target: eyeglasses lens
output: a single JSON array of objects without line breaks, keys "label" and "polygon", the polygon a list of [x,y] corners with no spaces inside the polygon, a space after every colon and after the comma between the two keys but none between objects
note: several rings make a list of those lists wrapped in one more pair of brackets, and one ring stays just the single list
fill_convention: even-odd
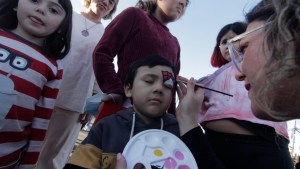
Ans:
[{"label": "eyeglasses lens", "polygon": [[236,42],[229,42],[228,44],[228,48],[230,55],[230,56],[232,60],[236,66],[239,72],[240,71],[241,73],[241,63],[243,59],[243,54],[240,52],[239,47],[239,41],[234,41]]}]

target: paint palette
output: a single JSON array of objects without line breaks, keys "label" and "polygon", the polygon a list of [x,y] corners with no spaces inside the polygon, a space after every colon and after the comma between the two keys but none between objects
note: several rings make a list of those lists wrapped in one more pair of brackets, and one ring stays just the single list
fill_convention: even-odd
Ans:
[{"label": "paint palette", "polygon": [[150,129],[152,130],[147,130],[140,133],[134,136],[127,144],[123,152],[127,162],[127,169],[133,169],[136,164],[140,163],[144,165],[146,169],[196,169],[198,168],[195,160],[192,154],[186,145],[176,136],[166,131],[154,129]]}]

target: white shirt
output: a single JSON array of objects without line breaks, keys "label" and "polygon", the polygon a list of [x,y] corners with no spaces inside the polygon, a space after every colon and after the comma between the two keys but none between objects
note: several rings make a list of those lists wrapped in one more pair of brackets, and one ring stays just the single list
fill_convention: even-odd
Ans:
[{"label": "white shirt", "polygon": [[[94,85],[95,81],[95,76],[93,71],[92,56],[95,47],[104,33],[104,26],[101,24],[97,24],[93,22],[88,20],[82,15],[74,11],[73,14],[73,23],[71,43],[71,47],[70,51],[66,57],[62,61],[64,72],[61,86],[57,100],[56,105],[58,107],[72,111],[75,111],[79,113],[83,113],[86,99],[92,95]],[[81,32],[86,29],[88,27],[89,36],[83,36]]]}]

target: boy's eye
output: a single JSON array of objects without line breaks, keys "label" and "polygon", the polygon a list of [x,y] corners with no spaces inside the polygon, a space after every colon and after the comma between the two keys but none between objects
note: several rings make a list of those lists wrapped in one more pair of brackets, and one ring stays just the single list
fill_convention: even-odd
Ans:
[{"label": "boy's eye", "polygon": [[31,2],[36,3],[39,1],[37,0],[31,0]]},{"label": "boy's eye", "polygon": [[144,80],[146,83],[151,84],[155,81],[152,80]]}]

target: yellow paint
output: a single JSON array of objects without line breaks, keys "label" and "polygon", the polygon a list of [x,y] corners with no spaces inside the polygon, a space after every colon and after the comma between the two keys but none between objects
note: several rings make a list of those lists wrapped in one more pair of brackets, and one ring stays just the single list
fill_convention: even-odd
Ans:
[{"label": "yellow paint", "polygon": [[163,152],[160,150],[156,149],[157,150],[154,150],[155,157],[156,156],[160,157],[163,156]]}]

